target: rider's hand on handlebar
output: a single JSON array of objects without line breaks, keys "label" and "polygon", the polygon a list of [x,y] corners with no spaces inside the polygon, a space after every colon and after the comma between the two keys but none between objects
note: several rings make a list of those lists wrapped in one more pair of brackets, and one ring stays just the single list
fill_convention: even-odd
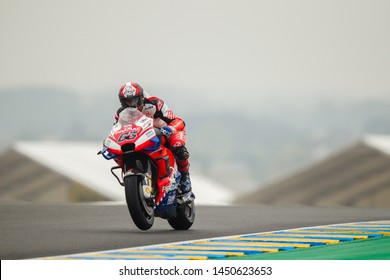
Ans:
[{"label": "rider's hand on handlebar", "polygon": [[161,133],[168,138],[170,137],[173,132],[172,128],[168,126],[165,126],[161,128]]}]

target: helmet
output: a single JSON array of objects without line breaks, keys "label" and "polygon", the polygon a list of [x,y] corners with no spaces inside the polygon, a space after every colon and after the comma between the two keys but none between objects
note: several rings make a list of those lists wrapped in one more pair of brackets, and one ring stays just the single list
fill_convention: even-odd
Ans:
[{"label": "helmet", "polygon": [[139,110],[141,110],[143,106],[143,101],[144,97],[143,88],[139,85],[137,83],[131,82],[127,82],[120,88],[118,96],[122,107],[131,107],[136,108]]}]

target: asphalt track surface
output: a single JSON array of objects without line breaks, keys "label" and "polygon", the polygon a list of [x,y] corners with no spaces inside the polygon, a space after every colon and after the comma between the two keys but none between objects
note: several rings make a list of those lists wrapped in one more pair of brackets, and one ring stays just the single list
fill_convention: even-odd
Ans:
[{"label": "asphalt track surface", "polygon": [[192,228],[187,231],[176,231],[170,228],[169,224],[164,220],[157,218],[153,227],[147,231],[142,231],[136,228],[132,222],[125,205],[93,204],[43,204],[19,202],[20,203],[0,202],[0,259],[26,259],[126,248],[173,242],[270,231],[339,223],[390,220],[390,209],[382,209],[335,207],[282,206],[260,205],[242,205],[221,207],[213,206],[197,206],[196,220]]}]

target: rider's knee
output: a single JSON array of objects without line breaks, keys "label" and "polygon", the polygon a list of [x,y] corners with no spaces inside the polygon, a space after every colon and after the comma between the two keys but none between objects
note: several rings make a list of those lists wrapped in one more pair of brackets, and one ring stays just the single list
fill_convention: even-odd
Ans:
[{"label": "rider's knee", "polygon": [[186,147],[184,146],[179,146],[177,147],[173,147],[171,148],[172,152],[177,159],[181,160],[185,160],[189,158],[189,153]]}]

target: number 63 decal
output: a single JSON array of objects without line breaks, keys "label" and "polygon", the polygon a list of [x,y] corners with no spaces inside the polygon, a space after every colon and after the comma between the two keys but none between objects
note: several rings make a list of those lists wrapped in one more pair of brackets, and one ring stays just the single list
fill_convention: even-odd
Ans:
[{"label": "number 63 decal", "polygon": [[118,142],[122,142],[126,140],[131,140],[135,138],[136,138],[137,134],[137,132],[135,131],[129,131],[125,132],[119,137]]}]

